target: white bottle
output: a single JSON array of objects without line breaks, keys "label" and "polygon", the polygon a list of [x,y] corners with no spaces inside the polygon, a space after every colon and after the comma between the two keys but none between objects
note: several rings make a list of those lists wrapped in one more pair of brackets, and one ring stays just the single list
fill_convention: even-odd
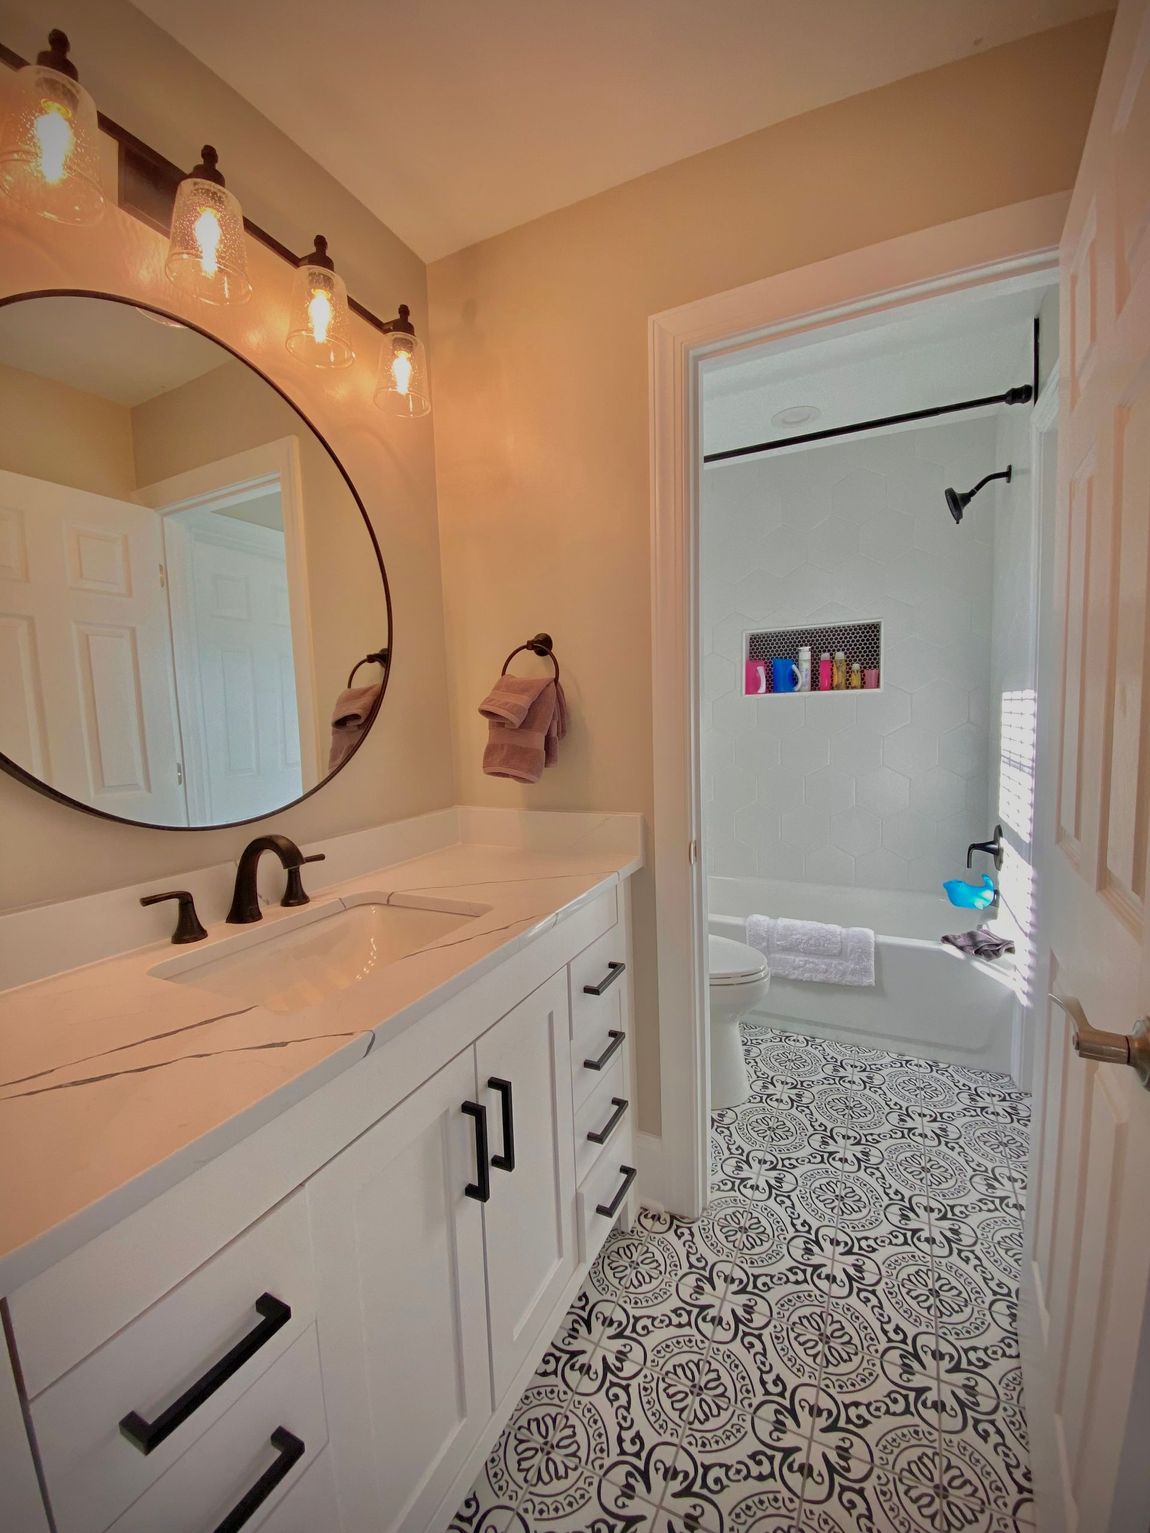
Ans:
[{"label": "white bottle", "polygon": [[799,651],[798,665],[799,675],[797,690],[801,692],[811,692],[811,669],[812,653],[809,646],[802,646]]}]

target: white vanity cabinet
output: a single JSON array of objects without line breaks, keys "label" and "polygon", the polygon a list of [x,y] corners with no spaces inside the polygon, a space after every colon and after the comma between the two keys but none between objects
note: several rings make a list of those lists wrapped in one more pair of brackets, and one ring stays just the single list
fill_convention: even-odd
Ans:
[{"label": "white vanity cabinet", "polygon": [[[368,1054],[360,1063],[9,1295],[10,1338],[22,1396],[0,1420],[0,1464],[14,1463],[32,1487],[38,1458],[53,1526],[63,1533],[211,1533],[222,1527],[312,1533],[442,1533],[489,1451],[608,1231],[625,1212],[632,1154],[629,935],[626,900],[612,887]],[[177,1415],[176,1425],[145,1453],[126,1438],[120,1422],[137,1411],[144,1427]],[[45,1527],[24,1514],[3,1533],[42,1533]],[[263,1484],[267,1489],[238,1522],[227,1514]],[[205,1389],[223,1357],[242,1354],[235,1367]],[[181,1414],[190,1387],[201,1396]]]}]

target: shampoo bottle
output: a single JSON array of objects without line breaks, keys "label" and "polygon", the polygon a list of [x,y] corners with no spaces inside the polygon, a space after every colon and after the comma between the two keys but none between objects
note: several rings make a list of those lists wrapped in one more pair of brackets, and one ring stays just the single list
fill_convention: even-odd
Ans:
[{"label": "shampoo bottle", "polygon": [[818,674],[818,690],[823,691],[832,690],[833,680],[832,660],[829,652],[823,652],[820,658]]},{"label": "shampoo bottle", "polygon": [[834,653],[833,666],[833,690],[839,690],[845,689],[847,680],[845,652],[839,651]]},{"label": "shampoo bottle", "polygon": [[811,692],[812,653],[810,647],[805,645],[800,647],[798,661],[799,678],[797,690],[804,692]]},{"label": "shampoo bottle", "polygon": [[851,689],[860,689],[862,685],[861,665],[857,661],[852,663],[850,671],[849,685]]}]

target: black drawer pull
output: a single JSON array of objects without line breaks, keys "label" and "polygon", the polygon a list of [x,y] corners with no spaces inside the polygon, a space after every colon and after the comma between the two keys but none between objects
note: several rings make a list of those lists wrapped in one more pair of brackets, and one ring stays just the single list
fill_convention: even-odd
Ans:
[{"label": "black drawer pull", "polygon": [[597,1214],[610,1218],[614,1217],[627,1194],[637,1174],[636,1168],[625,1165],[621,1165],[619,1169],[623,1176],[622,1184],[609,1204],[598,1204],[596,1210]]},{"label": "black drawer pull", "polygon": [[121,1420],[119,1425],[122,1435],[145,1455],[149,1454],[186,1420],[291,1319],[291,1307],[267,1292],[255,1301],[255,1310],[263,1317],[260,1323],[214,1364],[178,1399],[151,1422],[146,1421],[138,1412],[132,1411]]},{"label": "black drawer pull", "polygon": [[597,1059],[587,1058],[583,1062],[585,1068],[597,1071],[601,1071],[619,1049],[626,1035],[624,1031],[612,1029],[608,1033],[609,1043],[603,1052]]},{"label": "black drawer pull", "polygon": [[608,975],[596,985],[583,985],[583,993],[600,997],[625,971],[626,963],[618,961],[608,961]]},{"label": "black drawer pull", "polygon": [[278,1455],[275,1463],[262,1474],[217,1527],[214,1533],[236,1533],[253,1515],[284,1479],[305,1452],[305,1442],[281,1425],[272,1432],[269,1442]]},{"label": "black drawer pull", "polygon": [[477,1181],[467,1184],[464,1190],[467,1197],[486,1203],[490,1198],[490,1176],[486,1106],[466,1100],[462,1105],[462,1111],[474,1119],[475,1149]]},{"label": "black drawer pull", "polygon": [[589,1131],[586,1136],[587,1140],[598,1145],[605,1144],[627,1111],[629,1104],[627,1100],[615,1096],[611,1100],[614,1110],[608,1121],[601,1131]]},{"label": "black drawer pull", "polygon": [[499,1092],[501,1099],[503,1153],[491,1156],[491,1166],[512,1173],[515,1167],[514,1127],[512,1085],[510,1081],[502,1078],[490,1077],[487,1086]]}]

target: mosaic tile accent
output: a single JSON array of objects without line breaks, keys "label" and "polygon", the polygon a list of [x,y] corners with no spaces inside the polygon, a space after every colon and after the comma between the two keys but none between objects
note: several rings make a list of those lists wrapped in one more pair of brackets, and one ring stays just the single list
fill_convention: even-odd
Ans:
[{"label": "mosaic tile accent", "polygon": [[1032,1533],[1034,1517],[1016,1327],[1029,1099],[1004,1075],[914,1061],[878,1050],[744,1025],[744,1043],[754,1091],[747,1104],[712,1116],[712,1203],[693,1224],[644,1209],[631,1232],[614,1231],[474,1488],[450,1526],[456,1533]]}]

